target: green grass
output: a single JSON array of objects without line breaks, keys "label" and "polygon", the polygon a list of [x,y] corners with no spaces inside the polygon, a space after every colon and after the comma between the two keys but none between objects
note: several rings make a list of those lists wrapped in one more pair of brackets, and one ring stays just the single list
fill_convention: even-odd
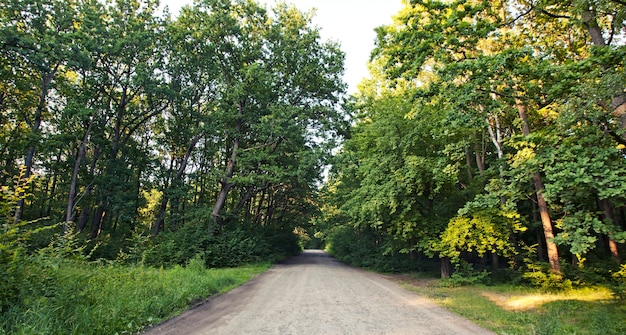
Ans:
[{"label": "green grass", "polygon": [[32,296],[26,295],[21,304],[10,309],[0,316],[0,333],[14,334],[130,334],[182,312],[192,304],[215,294],[222,293],[240,285],[269,268],[270,264],[260,264],[228,269],[205,269],[201,260],[193,260],[188,266],[163,269],[63,262],[51,271],[52,277],[44,295]]},{"label": "green grass", "polygon": [[444,287],[437,281],[420,281],[418,286],[414,280],[403,280],[406,287],[415,292],[427,296],[448,309],[478,324],[499,334],[575,334],[579,335],[604,334],[626,334],[626,303],[613,298],[609,289],[603,287],[577,288],[559,292],[546,292],[539,289],[520,286],[497,285],[493,286],[478,286]]}]

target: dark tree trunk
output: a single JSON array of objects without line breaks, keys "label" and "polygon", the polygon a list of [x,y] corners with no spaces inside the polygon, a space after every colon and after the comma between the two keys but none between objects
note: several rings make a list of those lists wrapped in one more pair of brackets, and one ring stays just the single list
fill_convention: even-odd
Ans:
[{"label": "dark tree trunk", "polygon": [[[603,199],[604,200],[599,200],[599,204],[601,208],[607,225],[614,225],[616,221],[615,218],[613,205],[607,200]],[[617,244],[610,234],[606,237],[608,238],[608,243],[609,251],[613,260],[619,265],[621,263],[621,259],[619,253],[619,249]]]},{"label": "dark tree trunk", "polygon": [[440,267],[441,273],[441,279],[449,279],[452,273],[452,266],[449,258],[448,257],[444,257],[440,259],[441,263],[441,269]]},{"label": "dark tree trunk", "polygon": [[90,238],[92,239],[96,238],[100,234],[102,227],[104,217],[105,213],[105,207],[103,203],[101,203],[96,209],[94,215],[90,234]]},{"label": "dark tree trunk", "polygon": [[[58,64],[49,72],[51,73],[42,74],[41,89],[38,104],[35,113],[35,115],[31,129],[31,133],[34,135],[35,141],[41,130],[41,126],[43,114],[46,107],[46,103],[49,89],[53,78],[60,64]],[[25,159],[25,167],[26,169],[24,177],[26,179],[30,178],[32,171],[34,161],[34,157],[36,145],[36,142],[33,142],[28,149]],[[17,204],[14,219],[14,223],[18,223],[22,220],[24,205],[23,192],[20,192],[20,199]]]},{"label": "dark tree trunk", "polygon": [[[212,215],[213,223],[217,223],[220,213],[223,208],[230,190],[234,186],[230,183],[230,179],[233,177],[235,165],[239,152],[239,134],[242,128],[242,123],[241,119],[237,121],[236,131],[236,135],[237,134],[233,140],[233,146],[231,150],[231,155],[229,160],[227,161],[225,174],[220,183],[221,184],[221,188],[213,208]],[[241,104],[239,107],[240,115],[241,116],[243,112]]]},{"label": "dark tree trunk", "polygon": [[93,120],[90,120],[88,127],[80,144],[78,150],[75,161],[71,178],[70,187],[67,204],[66,211],[66,216],[65,220],[64,231],[67,232],[69,228],[73,221],[74,215],[74,210],[76,197],[76,193],[78,179],[78,175],[80,170],[81,162],[83,158],[86,154],[86,144],[89,138],[91,130],[93,124]]},{"label": "dark tree trunk", "polygon": [[[598,23],[597,16],[597,12],[595,8],[592,8],[591,3],[588,2],[583,4],[584,7],[582,15],[582,21],[594,45],[600,47],[606,47],[607,43],[604,37],[601,29]],[[613,114],[619,121],[622,130],[626,129],[626,95],[624,91],[623,85],[614,87],[615,94],[612,97],[612,102]],[[626,132],[624,132],[621,137],[626,141]]]}]

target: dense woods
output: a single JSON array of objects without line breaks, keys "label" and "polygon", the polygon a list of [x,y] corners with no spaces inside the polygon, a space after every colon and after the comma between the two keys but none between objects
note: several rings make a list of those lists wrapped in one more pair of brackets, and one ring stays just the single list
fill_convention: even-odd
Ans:
[{"label": "dense woods", "polygon": [[[175,18],[162,14],[157,1],[14,1],[4,1],[0,8],[1,78],[0,182],[18,197],[16,205],[5,213],[4,230],[25,221],[28,229],[57,225],[56,231],[77,234],[80,239],[99,244],[94,256],[112,258],[129,246],[128,240],[147,235],[168,235],[156,239],[166,259],[184,252],[176,262],[183,262],[215,243],[249,243],[239,252],[289,254],[299,249],[293,230],[304,231],[310,217],[315,214],[315,193],[321,177],[319,172],[345,122],[338,105],[346,86],[341,79],[344,55],[335,43],[320,41],[318,29],[311,24],[311,15],[283,3],[270,10],[251,1],[202,0],[184,8]],[[169,236],[176,231],[183,236]]]},{"label": "dense woods", "polygon": [[428,259],[440,260],[442,277],[479,270],[513,269],[514,276],[544,283],[557,282],[565,278],[573,282],[617,278],[623,260],[626,220],[626,106],[625,37],[626,3],[614,0],[532,1],[496,1],[462,0],[454,1],[406,1],[391,25],[377,28],[377,45],[371,56],[371,79],[365,80],[349,105],[355,124],[336,159],[323,195],[326,199],[323,217],[316,221],[333,252],[349,262],[391,270],[414,267]]},{"label": "dense woods", "polygon": [[0,288],[0,311],[27,310],[54,285],[51,273],[67,267],[50,261],[49,257],[170,268],[180,265],[222,267],[281,258],[299,252],[302,246],[324,247],[346,262],[387,271],[426,269],[435,263],[443,277],[484,278],[490,274],[508,281],[523,280],[546,286],[611,280],[626,293],[624,254],[626,238],[626,2],[618,0],[408,1],[389,26],[379,27],[369,66],[371,77],[362,82],[357,93],[346,98],[343,80],[344,55],[338,43],[322,41],[310,14],[283,3],[269,9],[249,0],[198,0],[175,16],[162,13],[156,0],[8,0],[0,3],[0,260]]}]

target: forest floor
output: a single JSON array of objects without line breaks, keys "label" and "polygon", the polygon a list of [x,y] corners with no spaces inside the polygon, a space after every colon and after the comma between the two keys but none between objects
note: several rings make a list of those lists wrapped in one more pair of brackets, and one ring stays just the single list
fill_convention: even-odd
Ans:
[{"label": "forest floor", "polygon": [[173,319],[151,328],[144,335],[191,334],[390,334],[494,334],[437,305],[428,299],[404,289],[396,282],[382,275],[346,266],[321,250],[309,250],[276,266],[246,284],[227,293],[211,299]]}]

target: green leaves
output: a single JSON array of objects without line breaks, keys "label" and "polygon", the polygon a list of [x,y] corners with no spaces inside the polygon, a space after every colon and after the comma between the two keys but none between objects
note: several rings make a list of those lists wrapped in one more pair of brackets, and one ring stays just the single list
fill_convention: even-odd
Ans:
[{"label": "green leaves", "polygon": [[[557,242],[561,248],[581,257],[586,253],[610,253],[617,260],[617,251],[605,249],[596,241],[621,239],[624,220],[618,213],[624,209],[624,134],[626,115],[623,111],[624,93],[623,41],[614,37],[624,25],[624,7],[612,1],[589,2],[515,1],[410,1],[389,26],[377,28],[377,43],[372,55],[372,79],[363,84],[355,106],[360,113],[340,156],[333,185],[342,224],[373,228],[382,244],[394,246],[384,250],[417,250],[462,262],[490,253],[518,261],[521,245],[536,245],[543,238],[553,270],[558,271]],[[531,236],[525,230],[540,227],[544,235]]]}]

